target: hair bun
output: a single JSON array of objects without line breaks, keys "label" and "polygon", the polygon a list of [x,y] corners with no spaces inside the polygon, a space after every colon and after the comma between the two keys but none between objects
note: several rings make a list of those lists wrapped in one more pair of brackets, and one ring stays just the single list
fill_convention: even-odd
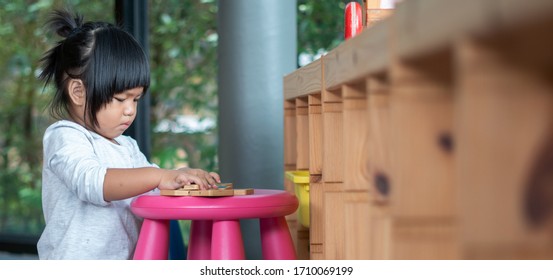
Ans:
[{"label": "hair bun", "polygon": [[49,20],[47,25],[49,28],[60,36],[66,38],[71,36],[80,32],[83,24],[83,16],[77,13],[73,15],[72,13],[66,10],[57,10],[52,13],[52,15]]},{"label": "hair bun", "polygon": [[67,38],[71,37],[77,34],[82,31],[82,28],[80,27],[75,27],[77,28],[73,28],[69,33],[67,36]]}]

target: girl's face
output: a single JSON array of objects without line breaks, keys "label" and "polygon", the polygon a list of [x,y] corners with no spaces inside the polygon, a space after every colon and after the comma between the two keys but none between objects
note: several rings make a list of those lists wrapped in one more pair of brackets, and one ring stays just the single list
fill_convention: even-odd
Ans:
[{"label": "girl's face", "polygon": [[135,118],[136,114],[138,101],[143,93],[143,87],[138,87],[114,94],[112,101],[98,111],[96,116],[99,125],[95,128],[96,132],[109,140],[113,141],[113,139],[123,134],[124,131],[131,125]]}]

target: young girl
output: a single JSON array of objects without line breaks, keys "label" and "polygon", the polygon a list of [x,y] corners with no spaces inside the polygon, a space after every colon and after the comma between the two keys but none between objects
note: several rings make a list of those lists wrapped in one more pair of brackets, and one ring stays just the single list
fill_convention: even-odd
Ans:
[{"label": "young girl", "polygon": [[50,108],[53,116],[59,119],[46,130],[43,141],[44,157],[42,192],[43,208],[46,225],[37,246],[40,259],[128,259],[132,258],[142,220],[132,214],[129,206],[132,198],[155,189],[176,189],[184,185],[194,183],[204,189],[215,188],[220,179],[218,174],[197,169],[183,169],[173,170],[161,169],[150,163],[140,151],[134,139],[122,135],[135,119],[138,101],[148,89],[150,79],[148,59],[139,44],[127,33],[114,25],[103,22],[83,22],[82,16],[64,11],[55,11],[47,26],[63,38],[42,58],[43,68],[40,77],[46,84],[53,83],[56,89]]}]

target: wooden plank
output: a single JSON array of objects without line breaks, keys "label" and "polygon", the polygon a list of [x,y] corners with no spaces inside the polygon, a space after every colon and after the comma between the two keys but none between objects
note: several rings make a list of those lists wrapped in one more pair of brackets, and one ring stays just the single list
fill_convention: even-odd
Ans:
[{"label": "wooden plank", "polygon": [[310,259],[313,260],[324,260],[323,247],[323,245],[321,244],[310,244]]},{"label": "wooden plank", "polygon": [[553,2],[548,0],[531,0],[527,1],[509,0],[467,0],[463,1],[451,0],[417,0],[415,1],[404,1],[397,8],[391,18],[395,21],[397,45],[397,55],[402,58],[410,58],[453,46],[457,39],[465,37],[487,36],[499,33],[530,23],[553,19]]},{"label": "wooden plank", "polygon": [[391,121],[390,127],[392,176],[390,186],[390,197],[393,217],[451,217],[455,215],[455,206],[453,156],[453,107],[451,58],[450,53],[444,53],[420,62],[420,64],[400,62],[392,64],[391,71],[390,115]]},{"label": "wooden plank", "polygon": [[343,158],[343,120],[342,103],[323,103],[323,151],[324,149],[323,158],[323,182],[343,182],[344,165]]},{"label": "wooden plank", "polygon": [[332,260],[341,259],[368,259],[370,252],[370,232],[369,223],[370,217],[369,196],[368,192],[345,192],[336,190],[343,190],[342,184],[325,184],[324,201],[324,223],[325,227],[323,248],[324,254],[324,258]]},{"label": "wooden plank", "polygon": [[369,128],[366,122],[359,120],[367,120],[367,114],[366,87],[364,82],[352,85],[343,85],[342,90],[344,99],[343,102],[343,163],[344,174],[343,177],[344,187],[346,191],[368,191],[369,187],[368,158],[369,154],[368,149],[368,132]]},{"label": "wooden plank", "polygon": [[[525,32],[515,36],[510,35],[482,40],[465,40],[458,45],[457,52],[459,59],[459,95],[455,110],[459,112],[458,126],[455,132],[458,137],[457,175],[459,215],[462,223],[461,234],[465,258],[506,259],[530,259],[553,258],[553,243],[551,239],[551,222],[546,209],[543,205],[551,205],[551,196],[544,193],[553,185],[551,181],[537,185],[533,183],[532,176],[542,155],[546,155],[543,147],[549,143],[553,130],[553,90],[550,77],[553,61],[550,49],[543,46],[553,46],[553,38],[549,36],[526,37],[532,33]],[[526,40],[512,42],[516,37]]]},{"label": "wooden plank", "polygon": [[297,144],[296,115],[295,99],[290,100],[285,100],[284,119],[284,162],[286,170],[296,170],[297,152],[296,146]]},{"label": "wooden plank", "polygon": [[323,58],[318,58],[320,59],[314,61],[307,65],[297,70],[297,75],[298,77],[297,82],[298,96],[305,97],[311,94],[320,94],[322,90],[322,62]]},{"label": "wooden plank", "polygon": [[296,98],[296,156],[297,154],[296,163],[296,168],[299,170],[309,170],[309,127],[308,104],[308,100],[307,96]]},{"label": "wooden plank", "polygon": [[[454,40],[460,36],[486,32],[497,27],[497,0],[468,0],[464,1],[450,0],[417,0],[415,1],[406,1],[399,5],[392,17],[395,23],[396,28],[394,37],[397,41],[394,45],[396,55],[403,59],[407,59],[453,47]],[[454,13],[446,11],[455,11]]]},{"label": "wooden plank", "polygon": [[[370,248],[370,259],[381,260],[387,260],[392,258],[392,250],[393,246],[392,241],[392,220],[389,205],[385,204],[371,203],[369,212],[371,216],[368,222],[370,227],[371,233],[368,237],[370,240],[369,250]],[[371,198],[369,199],[373,200],[375,199]]]},{"label": "wooden plank", "polygon": [[369,194],[367,190],[362,192],[346,192],[343,194],[344,202],[344,216],[341,218],[344,222],[343,231],[344,229],[344,259],[351,260],[366,260],[371,259],[371,248],[372,238],[375,231],[371,226],[370,220],[372,215]]},{"label": "wooden plank", "polygon": [[300,260],[308,260],[310,259],[310,255],[309,251],[310,247],[309,238],[309,228],[305,228],[300,224],[298,224],[298,228],[296,232],[296,238],[297,242],[296,249],[297,259]]},{"label": "wooden plank", "polygon": [[328,95],[323,97],[323,102],[334,102],[339,101],[340,97],[335,98],[332,94],[343,84],[357,82],[374,73],[383,72],[389,64],[391,55],[390,49],[392,37],[392,22],[388,20],[384,20],[379,24],[367,30],[344,42],[324,56],[323,64],[324,80],[324,86],[327,90]]},{"label": "wooden plank", "polygon": [[[326,204],[327,202],[326,194],[330,192],[337,193],[343,191],[343,184],[339,183],[310,183],[310,201],[311,205],[310,212],[311,217],[310,222],[310,237],[311,259],[328,259],[326,244],[327,236],[328,232],[335,226],[332,224],[328,224],[326,215],[328,211],[332,212],[334,205],[336,205],[334,201],[329,204],[331,205]],[[330,246],[336,246],[334,244]]]},{"label": "wooden plank", "polygon": [[441,260],[460,259],[460,249],[457,236],[457,229],[455,220],[443,219],[392,219],[392,234],[392,259],[401,260]]},{"label": "wooden plank", "polygon": [[340,59],[339,54],[345,52],[339,50],[344,49],[349,49],[348,46],[350,45],[349,40],[347,40],[334,49],[328,52],[324,57],[323,62],[323,102],[335,102],[340,101],[340,96],[337,96],[337,99],[332,96],[336,95],[333,90],[339,89],[342,79],[340,79],[340,73],[338,73],[338,60]]},{"label": "wooden plank", "polygon": [[337,260],[345,258],[345,226],[343,218],[345,214],[344,203],[344,192],[339,192],[325,191],[324,196],[324,241],[323,245],[324,254],[324,258],[328,260]]},{"label": "wooden plank", "polygon": [[322,105],[321,94],[311,94],[308,99],[309,107],[309,170],[311,175],[315,175],[322,176],[323,160],[323,126]]},{"label": "wooden plank", "polygon": [[498,13],[500,16],[504,29],[518,28],[522,26],[539,22],[547,21],[551,22],[553,18],[553,1],[547,0],[529,0],[525,1],[511,0],[497,0],[497,5],[496,6],[499,11]]},{"label": "wooden plank", "polygon": [[283,87],[284,99],[287,100],[292,100],[298,96],[299,96],[298,85],[298,75],[297,70],[294,71],[288,74],[283,77]]},{"label": "wooden plank", "polygon": [[[316,183],[310,182],[310,245],[311,259],[317,259],[323,254],[322,245],[324,242],[324,187],[322,182]],[[320,254],[317,258],[312,254]]]},{"label": "wooden plank", "polygon": [[392,172],[390,164],[390,150],[391,146],[390,131],[390,108],[389,104],[390,92],[389,80],[386,75],[368,77],[366,82],[368,95],[367,101],[368,103],[368,112],[367,116],[368,130],[368,171],[370,191],[375,202],[381,205],[388,204],[391,185]]}]

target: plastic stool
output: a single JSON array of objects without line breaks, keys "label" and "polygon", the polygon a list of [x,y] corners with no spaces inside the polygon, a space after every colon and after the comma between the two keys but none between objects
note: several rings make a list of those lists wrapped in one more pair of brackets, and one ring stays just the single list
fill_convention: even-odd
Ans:
[{"label": "plastic stool", "polygon": [[274,259],[289,260],[296,259],[296,254],[285,216],[294,213],[298,206],[298,201],[295,196],[285,191],[275,190],[255,189],[253,195],[218,197],[197,197],[187,196],[177,197],[148,194],[135,198],[131,204],[131,211],[144,219],[133,259],[167,259],[169,239],[169,220],[191,220],[191,229],[187,255],[189,260],[208,259],[230,260],[235,259],[245,259],[243,243],[239,219],[259,219],[263,259]]}]

